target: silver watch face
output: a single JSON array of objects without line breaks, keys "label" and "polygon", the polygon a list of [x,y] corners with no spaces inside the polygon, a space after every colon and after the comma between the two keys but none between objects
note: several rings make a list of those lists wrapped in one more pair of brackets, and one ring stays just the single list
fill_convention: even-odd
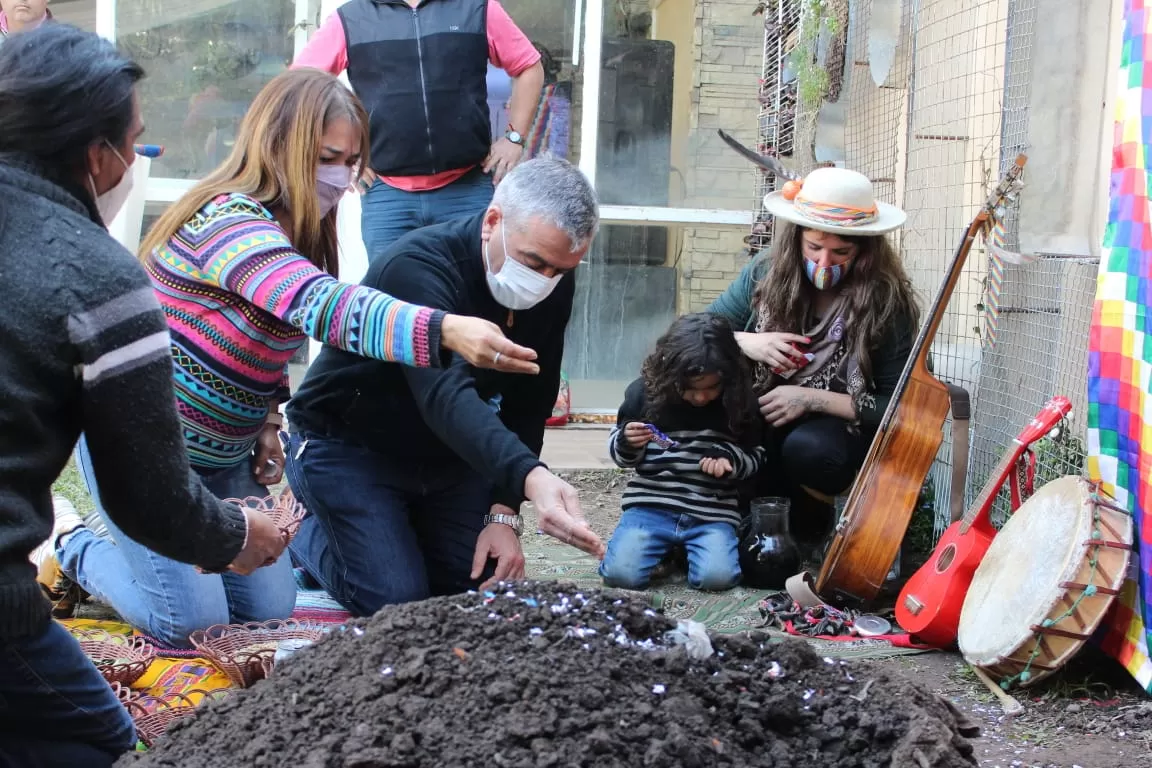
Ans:
[{"label": "silver watch face", "polygon": [[522,135],[515,131],[510,131],[506,136],[508,140],[514,143],[519,144],[523,141]]}]

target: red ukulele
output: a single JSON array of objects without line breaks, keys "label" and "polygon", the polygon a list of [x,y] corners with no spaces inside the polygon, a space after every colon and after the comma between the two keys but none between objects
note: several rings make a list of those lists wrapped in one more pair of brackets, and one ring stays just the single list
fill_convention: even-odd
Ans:
[{"label": "red ukulele", "polygon": [[[905,584],[895,605],[895,616],[900,626],[921,642],[941,648],[950,647],[956,640],[961,609],[975,572],[996,534],[990,518],[990,512],[997,494],[1031,444],[1042,438],[1071,411],[1071,403],[1066,397],[1058,396],[1051,399],[1014,440],[1010,449],[1006,451],[968,512],[945,531],[929,559]],[[1013,510],[1019,505],[1019,495],[1013,494]]]}]

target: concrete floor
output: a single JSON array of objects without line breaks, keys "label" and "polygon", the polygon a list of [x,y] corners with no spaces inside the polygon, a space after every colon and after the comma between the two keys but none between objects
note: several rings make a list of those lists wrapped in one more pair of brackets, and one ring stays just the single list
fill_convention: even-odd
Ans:
[{"label": "concrete floor", "polygon": [[570,425],[562,428],[546,428],[544,438],[544,443],[541,458],[550,468],[558,470],[615,468],[607,452],[607,441],[610,427],[598,425]]}]

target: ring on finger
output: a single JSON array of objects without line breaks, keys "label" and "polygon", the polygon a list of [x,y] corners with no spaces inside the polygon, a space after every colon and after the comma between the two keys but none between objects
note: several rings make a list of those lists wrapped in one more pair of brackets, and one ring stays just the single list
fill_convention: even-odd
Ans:
[{"label": "ring on finger", "polygon": [[502,353],[501,352],[496,352],[494,357],[493,364],[497,366],[502,355]]}]

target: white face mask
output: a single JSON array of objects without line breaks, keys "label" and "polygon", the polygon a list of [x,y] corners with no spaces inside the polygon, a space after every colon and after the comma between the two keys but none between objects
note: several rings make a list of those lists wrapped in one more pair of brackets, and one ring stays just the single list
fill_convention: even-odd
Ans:
[{"label": "white face mask", "polygon": [[97,209],[105,226],[109,226],[118,214],[131,194],[134,183],[134,175],[131,168],[117,150],[106,139],[105,142],[124,166],[125,172],[120,181],[113,187],[102,194],[97,194],[94,179],[89,171],[88,176],[89,185],[94,198]]},{"label": "white face mask", "polygon": [[335,208],[344,195],[352,181],[353,168],[343,165],[320,165],[317,170],[317,193],[319,201],[320,213],[322,218]]},{"label": "white face mask", "polygon": [[484,254],[488,287],[494,298],[499,304],[510,310],[521,310],[528,309],[538,304],[550,295],[563,276],[559,274],[549,278],[527,267],[510,256],[507,246],[503,218],[501,224],[501,232],[504,251],[504,261],[499,273],[493,274],[491,270],[487,242],[484,246]]}]

